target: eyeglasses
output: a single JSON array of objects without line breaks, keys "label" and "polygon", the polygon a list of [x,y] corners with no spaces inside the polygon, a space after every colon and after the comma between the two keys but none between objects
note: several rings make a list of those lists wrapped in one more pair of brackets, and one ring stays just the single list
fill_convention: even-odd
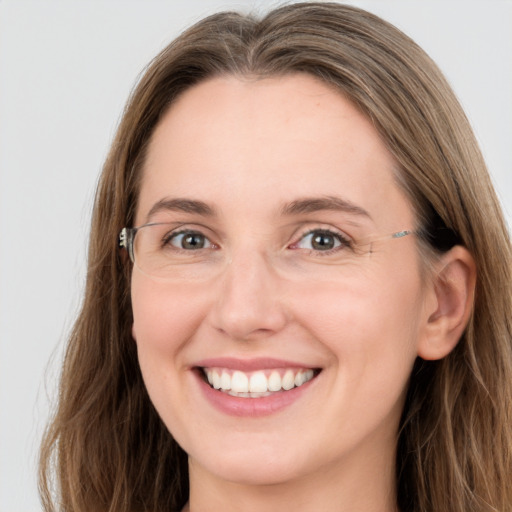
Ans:
[{"label": "eyeglasses", "polygon": [[[127,251],[132,262],[145,274],[160,280],[170,280],[186,271],[195,276],[201,273],[211,271],[211,264],[223,259],[223,249],[206,234],[207,230],[200,227],[194,229],[174,223],[149,223],[138,227],[122,229],[119,235],[119,247]],[[293,242],[285,245],[281,253],[287,258],[298,258],[305,262],[325,265],[355,263],[363,254],[371,254],[374,250],[375,244],[416,234],[414,230],[403,230],[389,234],[365,238],[356,241],[348,238],[343,233],[322,228],[316,228],[297,235]]]}]

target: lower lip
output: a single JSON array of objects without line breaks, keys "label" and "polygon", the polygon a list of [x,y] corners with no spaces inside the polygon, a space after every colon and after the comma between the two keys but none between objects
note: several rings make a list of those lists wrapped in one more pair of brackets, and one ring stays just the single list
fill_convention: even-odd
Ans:
[{"label": "lower lip", "polygon": [[269,415],[281,411],[295,402],[308,390],[316,379],[316,377],[300,386],[287,391],[277,392],[268,396],[257,398],[247,398],[232,396],[226,393],[214,389],[207,384],[200,375],[198,371],[195,371],[196,377],[199,383],[201,390],[208,401],[217,409],[226,414],[234,416],[256,417]]}]

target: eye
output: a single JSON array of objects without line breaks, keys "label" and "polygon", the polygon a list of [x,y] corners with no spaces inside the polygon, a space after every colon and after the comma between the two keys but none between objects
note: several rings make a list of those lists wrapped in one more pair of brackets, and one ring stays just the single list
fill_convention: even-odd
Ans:
[{"label": "eye", "polygon": [[314,230],[307,233],[296,243],[291,247],[294,249],[304,249],[324,252],[350,246],[350,241],[341,235],[342,234],[332,232],[328,230]]},{"label": "eye", "polygon": [[209,248],[214,246],[206,236],[199,232],[191,231],[182,231],[184,232],[174,233],[163,242],[179,249],[188,250],[196,250]]}]

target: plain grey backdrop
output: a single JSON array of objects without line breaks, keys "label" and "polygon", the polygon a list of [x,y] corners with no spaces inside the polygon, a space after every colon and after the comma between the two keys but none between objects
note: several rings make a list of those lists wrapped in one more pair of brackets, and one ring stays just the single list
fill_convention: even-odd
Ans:
[{"label": "plain grey backdrop", "polygon": [[[54,397],[61,356],[67,334],[79,307],[84,281],[88,225],[95,184],[124,103],[140,71],[157,52],[183,29],[207,14],[226,9],[261,12],[278,3],[265,0],[225,1],[209,0],[168,1],[146,0],[38,0],[0,0],[0,512],[28,512],[40,510],[35,477],[38,444]],[[452,84],[472,122],[511,225],[512,209],[512,0],[363,0],[349,2],[377,13],[407,32],[436,60]]]}]

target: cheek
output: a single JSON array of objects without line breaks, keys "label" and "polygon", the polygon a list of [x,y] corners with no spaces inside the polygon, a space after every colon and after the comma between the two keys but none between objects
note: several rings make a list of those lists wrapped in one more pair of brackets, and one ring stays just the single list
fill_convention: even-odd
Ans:
[{"label": "cheek", "polygon": [[131,295],[134,322],[132,332],[139,348],[151,347],[152,349],[165,352],[176,348],[196,323],[199,311],[197,296],[184,286],[179,286],[156,282],[134,271],[132,278]]},{"label": "cheek", "polygon": [[[388,272],[369,274],[337,283],[325,283],[310,287],[300,294],[301,298],[295,304],[296,316],[315,338],[321,341],[335,357],[337,366],[350,373],[350,379],[366,379],[369,385],[373,381],[378,388],[378,380],[384,381],[393,374],[404,385],[417,354],[417,344],[420,339],[424,305],[423,290],[418,269],[397,266]],[[370,372],[372,377],[367,379]]]},{"label": "cheek", "polygon": [[133,316],[134,320],[132,331],[137,347],[139,364],[147,391],[152,402],[170,432],[183,434],[187,427],[180,422],[181,416],[179,412],[185,410],[188,398],[182,381],[189,372],[184,355],[184,350],[200,322],[201,313],[204,309],[200,294],[184,285],[171,285],[154,281],[134,271],[131,289]]},{"label": "cheek", "polygon": [[131,289],[133,316],[134,320],[132,332],[137,345],[139,363],[148,392],[158,409],[159,395],[175,388],[171,383],[176,382],[187,368],[183,355],[184,349],[200,323],[204,308],[201,304],[201,295],[192,291],[190,287],[156,282],[135,271],[132,277],[132,285]]},{"label": "cheek", "polygon": [[344,333],[354,335],[363,339],[378,330],[380,337],[386,337],[401,331],[407,338],[414,339],[418,331],[423,301],[419,279],[413,284],[404,280],[389,280],[380,283],[370,280],[364,282],[347,280],[342,283],[333,283],[311,286],[300,294],[300,302],[296,301],[297,318],[307,319],[331,337],[343,336]]}]

